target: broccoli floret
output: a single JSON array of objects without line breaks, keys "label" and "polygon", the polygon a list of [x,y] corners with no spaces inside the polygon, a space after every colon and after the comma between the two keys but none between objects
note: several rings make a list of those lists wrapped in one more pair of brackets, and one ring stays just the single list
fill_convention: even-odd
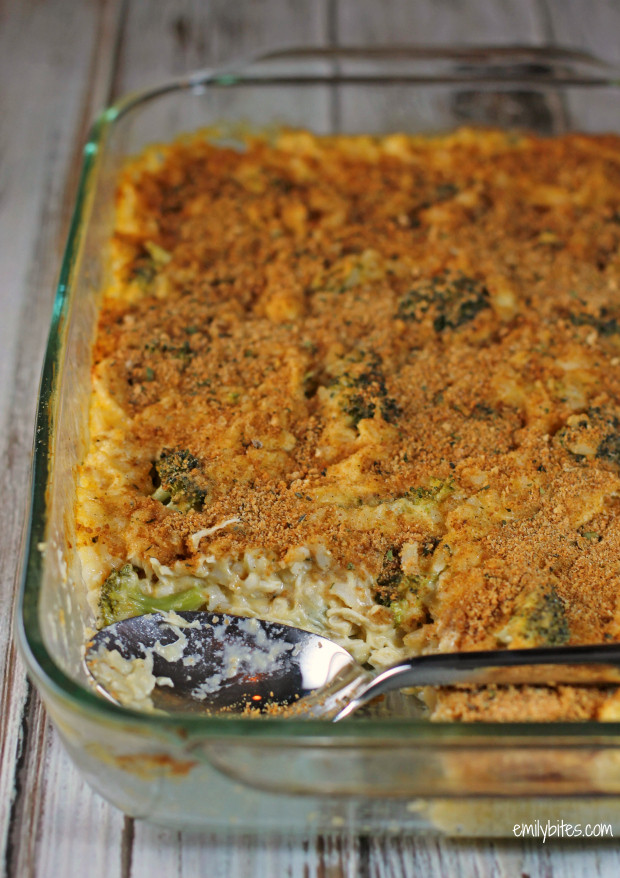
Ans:
[{"label": "broccoli floret", "polygon": [[117,570],[112,571],[103,584],[101,589],[99,603],[99,621],[100,627],[108,626],[118,621],[147,613],[175,611],[190,611],[200,609],[205,603],[204,595],[198,586],[194,586],[182,592],[161,597],[154,597],[144,593],[136,570],[130,563]]},{"label": "broccoli floret", "polygon": [[442,332],[445,328],[455,329],[472,320],[484,309],[490,307],[489,293],[486,287],[476,279],[463,274],[454,275],[447,271],[442,274],[423,281],[400,300],[397,316],[406,321],[421,321],[429,311],[433,317],[433,326],[436,332]]},{"label": "broccoli floret", "polygon": [[566,644],[570,638],[570,632],[568,622],[565,615],[563,604],[554,587],[550,585],[546,591],[528,608],[527,623],[527,636],[532,640],[541,639],[544,643],[552,646]]},{"label": "broccoli floret", "polygon": [[600,407],[593,407],[582,414],[569,416],[565,427],[557,433],[557,441],[578,460],[582,461],[595,458],[620,467],[620,420],[617,414],[611,409]]},{"label": "broccoli floret", "polygon": [[407,588],[402,590],[404,595],[388,604],[393,615],[394,623],[397,627],[406,631],[411,631],[430,620],[430,615],[425,600],[431,594],[435,579],[416,575],[415,577],[405,577]]},{"label": "broccoli floret", "polygon": [[344,405],[344,410],[352,417],[354,427],[358,425],[360,420],[373,418],[378,409],[385,422],[394,423],[402,413],[401,409],[394,398],[390,397],[381,364],[381,357],[373,352],[367,359],[364,369],[359,374],[352,376],[346,373],[341,380],[344,386],[355,388],[356,392],[350,395]]},{"label": "broccoli floret", "polygon": [[487,403],[477,402],[474,406],[471,412],[471,417],[478,420],[487,420],[495,418],[498,414],[498,411]]},{"label": "broccoli floret", "polygon": [[600,459],[604,459],[617,465],[620,465],[620,433],[615,432],[607,435],[599,445],[598,447],[596,456]]},{"label": "broccoli floret", "polygon": [[526,595],[524,600],[517,604],[515,613],[509,622],[499,634],[500,640],[514,647],[559,646],[567,643],[570,638],[570,630],[563,603],[552,583],[537,587]]},{"label": "broccoli floret", "polygon": [[361,394],[353,394],[348,400],[344,408],[345,412],[350,415],[353,421],[353,425],[357,426],[361,420],[373,418],[376,410],[376,403],[372,400],[365,400]]},{"label": "broccoli floret", "polygon": [[397,549],[389,549],[384,556],[381,570],[377,578],[374,593],[375,601],[391,609],[396,627],[408,630],[413,630],[426,621],[428,616],[427,603],[433,592],[437,578],[437,574],[425,574],[407,575],[401,570],[400,554]]},{"label": "broccoli floret", "polygon": [[348,367],[346,371],[339,371],[327,382],[327,387],[334,388],[330,392],[330,398],[337,399],[339,407],[350,416],[352,426],[357,427],[361,420],[372,419],[378,412],[387,423],[393,423],[402,415],[402,410],[395,399],[390,396],[382,364],[382,357],[374,351],[366,351],[358,349],[346,358]]},{"label": "broccoli floret", "polygon": [[451,479],[445,480],[433,479],[429,485],[410,488],[405,496],[414,503],[423,503],[430,500],[438,503],[442,501],[453,493],[455,489],[454,481]]},{"label": "broccoli floret", "polygon": [[432,555],[440,542],[440,537],[431,536],[426,538],[422,544],[421,551],[423,557],[427,557]]},{"label": "broccoli floret", "polygon": [[597,448],[596,457],[616,465],[620,465],[620,421],[615,414],[602,412],[599,408],[591,410],[604,424],[604,435]]},{"label": "broccoli floret", "polygon": [[381,570],[377,578],[375,589],[375,600],[379,603],[385,606],[389,606],[398,596],[404,575],[401,569],[400,560],[400,553],[398,549],[389,549],[384,556]]},{"label": "broccoli floret", "polygon": [[151,496],[173,509],[184,513],[192,510],[201,512],[208,493],[208,486],[202,471],[201,462],[186,450],[179,450],[163,449],[159,458],[154,464],[152,475],[154,482],[157,486],[155,491]]},{"label": "broccoli floret", "polygon": [[152,258],[146,254],[137,258],[134,262],[131,268],[129,277],[130,281],[136,281],[142,288],[146,290],[155,278],[157,271],[155,264]]},{"label": "broccoli floret", "polygon": [[597,315],[584,312],[570,313],[570,319],[573,325],[580,326],[584,325],[594,328],[602,336],[608,336],[615,335],[620,333],[620,323],[618,316],[614,315],[609,308],[602,306]]},{"label": "broccoli floret", "polygon": [[171,254],[161,246],[151,241],[145,241],[142,252],[136,256],[131,267],[129,277],[129,281],[136,281],[145,291],[149,289],[158,272],[171,258]]}]

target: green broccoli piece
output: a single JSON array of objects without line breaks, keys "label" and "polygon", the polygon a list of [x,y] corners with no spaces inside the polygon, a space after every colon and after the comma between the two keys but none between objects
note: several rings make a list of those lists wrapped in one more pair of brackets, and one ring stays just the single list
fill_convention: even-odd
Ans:
[{"label": "green broccoli piece", "polygon": [[99,627],[106,627],[118,621],[147,613],[177,611],[191,611],[200,609],[205,603],[204,595],[199,586],[193,586],[185,591],[158,598],[145,594],[141,587],[141,582],[135,569],[130,563],[117,570],[112,571],[101,587],[99,602]]},{"label": "green broccoli piece", "polygon": [[596,454],[597,458],[606,460],[617,465],[620,465],[620,433],[616,432],[607,435],[599,445]]},{"label": "green broccoli piece", "polygon": [[143,290],[147,291],[156,276],[157,270],[154,261],[149,255],[145,254],[136,258],[130,270],[129,281],[136,281]]},{"label": "green broccoli piece", "polygon": [[135,258],[130,271],[129,279],[135,281],[146,291],[147,291],[155,278],[159,270],[170,261],[172,254],[156,243],[151,241],[146,241],[142,252]]},{"label": "green broccoli piece", "polygon": [[557,434],[557,442],[578,460],[582,461],[595,458],[620,467],[620,420],[615,411],[604,407],[592,407],[582,414],[569,416],[566,424]]},{"label": "green broccoli piece", "polygon": [[455,491],[454,479],[443,480],[434,478],[428,486],[420,486],[410,488],[405,496],[415,504],[419,503],[423,504],[428,501],[441,502]]},{"label": "green broccoli piece", "polygon": [[568,643],[570,639],[570,630],[563,603],[552,583],[534,588],[520,601],[512,618],[499,634],[499,639],[514,647],[559,646]]},{"label": "green broccoli piece", "polygon": [[488,290],[480,281],[463,274],[453,275],[449,270],[444,273],[423,281],[400,300],[397,316],[406,321],[421,321],[428,312],[433,315],[433,326],[436,332],[441,333],[445,328],[455,329],[472,320],[483,310],[490,307],[490,299]]},{"label": "green broccoli piece", "polygon": [[347,401],[344,407],[345,412],[353,419],[353,426],[357,426],[362,419],[373,419],[376,409],[376,403],[372,400],[364,400],[361,394],[353,394]]},{"label": "green broccoli piece", "polygon": [[420,575],[413,576],[404,576],[400,586],[399,596],[390,602],[389,607],[392,613],[395,626],[403,632],[410,632],[431,621],[432,617],[429,608],[429,604],[434,594],[437,579],[436,575]]},{"label": "green broccoli piece", "polygon": [[618,318],[609,308],[602,306],[597,315],[584,312],[570,313],[570,319],[574,326],[589,326],[595,329],[601,336],[606,337],[620,333],[620,322]]},{"label": "green broccoli piece", "polygon": [[374,597],[376,602],[389,608],[392,612],[395,625],[405,630],[413,630],[426,621],[428,616],[427,604],[433,593],[438,574],[422,573],[415,575],[406,575],[401,568],[399,549],[389,549],[384,556],[381,570],[377,578],[374,590]]},{"label": "green broccoli piece", "polygon": [[159,458],[154,464],[152,475],[157,490],[150,496],[177,511],[185,513],[191,510],[201,511],[208,494],[208,487],[202,471],[201,462],[186,450],[179,450],[163,449]]},{"label": "green broccoli piece", "polygon": [[358,425],[361,419],[372,419],[378,409],[383,419],[389,423],[394,423],[403,412],[394,398],[390,397],[382,367],[382,361],[379,355],[372,352],[365,363],[362,371],[353,376],[347,374],[343,376],[342,383],[347,387],[355,388],[356,391],[349,396],[344,405],[344,410],[352,418],[354,427]]},{"label": "green broccoli piece", "polygon": [[563,604],[554,587],[551,584],[529,610],[527,617],[527,625],[529,638],[536,641],[541,640],[544,644],[553,646],[566,644],[570,638],[570,631]]},{"label": "green broccoli piece", "polygon": [[379,603],[385,606],[389,606],[398,597],[401,587],[404,575],[401,569],[399,550],[390,548],[385,554],[383,558],[381,570],[377,578],[375,589],[375,600]]},{"label": "green broccoli piece", "polygon": [[620,421],[616,415],[612,413],[602,413],[600,409],[593,409],[592,412],[599,416],[599,421],[604,420],[605,427],[604,430],[605,434],[602,439],[597,448],[596,457],[616,465],[620,465]]}]

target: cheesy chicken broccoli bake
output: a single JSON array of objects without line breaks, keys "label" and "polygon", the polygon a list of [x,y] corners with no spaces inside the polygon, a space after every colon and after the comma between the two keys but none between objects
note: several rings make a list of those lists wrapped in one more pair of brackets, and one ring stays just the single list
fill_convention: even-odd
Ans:
[{"label": "cheesy chicken broccoli bake", "polygon": [[[317,137],[305,132],[287,132],[226,147],[199,136],[151,149],[125,169],[120,180],[110,283],[105,292],[94,354],[90,444],[79,474],[77,520],[83,574],[101,625],[144,612],[204,608],[266,618],[315,630],[343,644],[358,660],[379,667],[416,653],[619,640],[620,636],[620,138],[576,135],[548,139],[489,131],[462,130],[444,137]],[[616,697],[611,691],[563,686],[441,690],[433,704],[435,718],[581,718],[614,715]]]}]

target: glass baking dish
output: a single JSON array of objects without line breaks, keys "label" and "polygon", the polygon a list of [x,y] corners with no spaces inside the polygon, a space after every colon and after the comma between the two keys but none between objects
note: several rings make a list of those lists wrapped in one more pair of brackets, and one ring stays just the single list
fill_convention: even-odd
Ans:
[{"label": "glass baking dish", "polygon": [[512,835],[513,824],[532,819],[594,823],[602,819],[620,834],[620,723],[431,723],[423,719],[357,718],[336,725],[315,720],[146,715],[103,701],[87,684],[80,657],[85,625],[92,624],[72,552],[75,467],[85,449],[90,355],[106,267],[106,244],[112,223],[116,174],[125,159],[153,142],[168,141],[182,132],[215,126],[225,142],[247,129],[290,126],[326,133],[437,132],[462,124],[524,128],[550,135],[572,129],[595,131],[620,130],[620,89],[617,72],[592,57],[573,51],[528,48],[432,49],[393,47],[386,49],[290,50],[272,53],[232,68],[201,72],[120,101],[99,116],[85,149],[81,182],[58,287],[41,384],[33,464],[32,499],[16,628],[21,653],[69,752],[94,788],[126,813],[172,827],[202,827],[244,831],[398,833],[420,830],[472,835]]}]

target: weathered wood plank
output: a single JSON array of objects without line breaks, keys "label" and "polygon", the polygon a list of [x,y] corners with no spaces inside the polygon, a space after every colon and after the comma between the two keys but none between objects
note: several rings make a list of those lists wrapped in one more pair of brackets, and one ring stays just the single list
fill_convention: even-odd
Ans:
[{"label": "weathered wood plank", "polygon": [[[35,831],[29,843],[29,858],[22,858],[26,871],[14,873],[18,875],[34,874],[39,878],[58,878],[72,873],[78,864],[87,864],[88,878],[124,878],[123,861],[123,841],[125,820],[119,812],[89,788],[59,743],[55,731],[46,723],[39,749],[40,756],[41,788],[32,795],[30,821]],[[159,875],[155,868],[150,875]]]},{"label": "weathered wood plank", "polygon": [[192,876],[207,875],[211,878],[230,878],[234,876],[316,876],[320,878],[364,875],[366,842],[357,838],[320,837],[306,840],[275,835],[230,837],[212,833],[174,833],[136,822],[131,878],[157,874],[176,875],[188,878]]},{"label": "weathered wood plank", "polygon": [[343,45],[364,44],[408,43],[426,46],[460,44],[470,45],[527,43],[538,44],[545,42],[544,13],[537,0],[512,1],[497,3],[481,0],[391,0],[385,3],[378,3],[373,0],[334,0],[332,34],[333,42]]},{"label": "weathered wood plank", "polygon": [[620,851],[612,844],[557,842],[502,840],[495,841],[477,840],[455,840],[438,837],[419,836],[414,839],[375,839],[369,841],[367,875],[371,878],[395,878],[399,876],[475,876],[479,878],[511,878],[515,876],[545,876],[549,878],[580,878],[585,875],[600,878],[611,878],[620,872]]},{"label": "weathered wood plank", "polygon": [[[587,6],[580,0],[567,0],[562,4],[546,1],[545,8],[550,42],[584,50],[616,65],[620,65],[620,45],[617,38],[620,27],[620,6],[613,0],[600,0]],[[587,131],[618,130],[616,119],[620,113],[620,100],[616,89],[602,93],[593,93],[587,89],[574,92],[566,102],[569,126]]]},{"label": "weathered wood plank", "polygon": [[316,0],[304,3],[299,0],[242,0],[233,4],[225,0],[212,0],[213,26],[212,61],[218,63],[275,48],[309,45],[324,45],[328,40],[328,22],[329,0]]},{"label": "weathered wood plank", "polygon": [[95,102],[101,102],[101,89],[106,87],[107,46],[101,46],[102,35],[116,32],[115,20],[121,5],[114,0],[77,4],[60,0],[47,4],[14,1],[3,6],[0,33],[0,79],[3,83],[0,105],[3,123],[0,129],[0,188],[1,198],[0,233],[3,243],[0,259],[0,294],[2,298],[0,396],[0,440],[3,446],[3,496],[13,498],[0,509],[0,558],[1,562],[0,617],[6,621],[0,629],[0,659],[2,695],[0,801],[0,828],[7,874],[24,875],[35,874],[38,842],[45,828],[41,822],[47,781],[56,784],[58,777],[50,779],[44,767],[47,724],[37,697],[26,684],[24,670],[10,643],[14,584],[28,481],[36,393],[62,247],[75,186],[75,157]]},{"label": "weathered wood plank", "polygon": [[127,3],[127,12],[119,39],[119,52],[115,67],[111,97],[115,99],[126,92],[145,89],[185,72],[205,66],[210,61],[210,50],[212,5],[198,0],[179,0],[173,4],[159,2],[155,0]]},{"label": "weathered wood plank", "polygon": [[197,69],[232,61],[273,47],[285,45],[322,44],[326,42],[327,17],[325,0],[314,0],[310,3],[292,0],[212,0],[208,4],[197,0],[180,0],[173,5],[151,0],[130,3],[122,37],[118,64],[114,79],[114,97],[129,91],[147,88],[173,76]]},{"label": "weathered wood plank", "polygon": [[[331,36],[334,43],[342,45],[367,45],[412,44],[426,47],[459,45],[488,45],[523,43],[532,45],[544,42],[544,16],[537,0],[524,0],[520,2],[493,3],[488,0],[423,0],[413,3],[397,0],[384,4],[366,0],[335,0],[331,18]],[[340,124],[344,131],[366,131],[374,124],[378,130],[437,131],[472,122],[487,124],[486,105],[465,92],[455,98],[455,88],[391,88],[389,101],[382,100],[380,94],[367,87],[351,89],[340,103]]]},{"label": "weathered wood plank", "polygon": [[620,5],[614,0],[598,0],[594,3],[588,3],[583,0],[565,0],[561,3],[545,0],[545,12],[548,23],[549,35],[552,42],[590,51],[608,61],[620,64],[620,42],[617,37],[620,32]]}]

